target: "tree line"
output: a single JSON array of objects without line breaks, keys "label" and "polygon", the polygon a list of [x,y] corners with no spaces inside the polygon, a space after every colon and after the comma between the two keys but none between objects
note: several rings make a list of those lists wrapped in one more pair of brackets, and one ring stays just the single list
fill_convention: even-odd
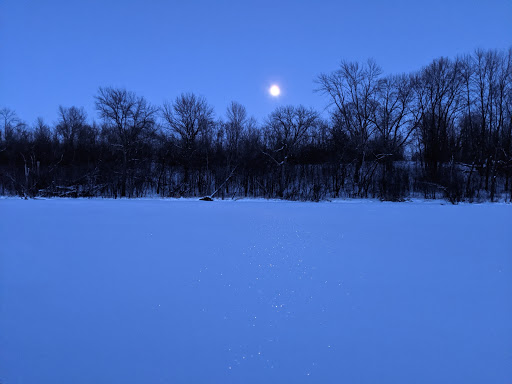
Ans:
[{"label": "tree line", "polygon": [[412,197],[443,198],[455,203],[460,201],[511,200],[512,189],[512,50],[480,50],[454,59],[440,58],[412,74],[384,76],[380,67],[372,60],[363,63],[343,61],[334,72],[318,75],[315,89],[328,100],[328,117],[323,117],[316,111],[301,105],[278,106],[262,123],[251,117],[243,105],[233,101],[228,107],[223,118],[218,118],[205,98],[191,93],[181,94],[173,102],[158,106],[152,105],[144,97],[120,88],[100,88],[94,98],[99,120],[90,123],[84,108],[59,106],[57,122],[52,127],[40,118],[30,127],[8,108],[0,109],[0,191],[1,195],[88,197],[142,197],[146,196],[231,198],[257,197],[315,201],[340,197],[375,198],[397,201]]}]

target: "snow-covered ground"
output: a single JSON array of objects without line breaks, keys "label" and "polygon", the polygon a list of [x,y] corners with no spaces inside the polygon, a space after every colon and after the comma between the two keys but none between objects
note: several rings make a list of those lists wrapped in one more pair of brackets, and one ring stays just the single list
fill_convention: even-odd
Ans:
[{"label": "snow-covered ground", "polygon": [[307,203],[250,201],[224,202],[141,200],[36,200],[4,199],[0,201],[0,380],[1,384],[195,383],[512,383],[512,205],[441,205],[437,203],[395,203],[359,202]]}]

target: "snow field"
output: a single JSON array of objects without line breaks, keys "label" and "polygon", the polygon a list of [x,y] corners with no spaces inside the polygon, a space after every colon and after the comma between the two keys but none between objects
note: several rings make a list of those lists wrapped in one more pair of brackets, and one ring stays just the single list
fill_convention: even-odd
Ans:
[{"label": "snow field", "polygon": [[512,205],[494,204],[450,206],[424,202],[402,203],[359,202],[303,203],[266,201],[84,200],[38,200],[4,199],[0,201],[0,378],[1,384],[42,383],[416,383],[506,383],[512,381]]}]

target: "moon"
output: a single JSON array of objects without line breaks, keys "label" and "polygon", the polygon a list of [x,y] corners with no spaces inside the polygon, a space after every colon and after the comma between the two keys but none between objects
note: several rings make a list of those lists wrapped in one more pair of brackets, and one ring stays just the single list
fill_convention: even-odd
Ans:
[{"label": "moon", "polygon": [[281,91],[279,87],[279,86],[274,84],[270,87],[269,92],[273,97],[276,97],[280,95]]}]

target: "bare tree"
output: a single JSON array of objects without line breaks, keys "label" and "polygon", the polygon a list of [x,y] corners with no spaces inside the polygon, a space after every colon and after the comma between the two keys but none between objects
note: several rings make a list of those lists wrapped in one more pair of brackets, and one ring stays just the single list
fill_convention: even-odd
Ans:
[{"label": "bare tree", "polygon": [[295,107],[293,106],[277,107],[270,115],[265,126],[267,141],[272,153],[264,152],[274,163],[280,167],[281,173],[279,196],[283,197],[284,191],[286,184],[286,170],[289,158],[303,141],[307,138],[311,130],[319,121],[318,114],[313,110],[301,106]]},{"label": "bare tree", "polygon": [[381,83],[380,78],[382,70],[372,59],[363,64],[343,61],[340,65],[339,69],[329,74],[321,74],[316,81],[319,85],[318,91],[328,96],[330,100],[330,105],[334,107],[334,118],[342,129],[346,131],[356,147],[356,167],[353,180],[358,184],[367,184],[366,180],[362,180],[360,173],[364,168],[367,158],[369,141],[376,128],[375,123],[375,115],[378,104],[377,99]]},{"label": "bare tree", "polygon": [[173,104],[165,103],[163,107],[163,116],[169,129],[180,138],[183,148],[189,150],[193,150],[196,144],[196,139],[201,131],[205,131],[212,128],[213,122],[213,109],[207,103],[205,97],[199,97],[192,93],[188,93],[179,95]]},{"label": "bare tree", "polygon": [[96,97],[96,107],[107,129],[110,140],[110,145],[121,154],[121,160],[122,164],[120,186],[120,197],[126,196],[127,182],[132,163],[137,161],[136,153],[138,147],[143,139],[154,133],[155,125],[155,118],[158,109],[149,104],[143,97],[138,97],[135,94],[124,89],[114,88],[100,88]]},{"label": "bare tree", "polygon": [[462,103],[463,78],[461,74],[461,61],[453,61],[445,58],[441,58],[434,61],[415,76],[414,81],[415,104],[414,109],[416,123],[418,127],[419,151],[423,159],[428,182],[439,183],[438,173],[441,163],[451,161],[452,153],[450,141],[454,134],[455,122],[459,114]]},{"label": "bare tree", "polygon": [[502,138],[504,137],[507,121],[507,112],[509,108],[509,95],[511,91],[512,84],[512,50],[505,52],[492,50],[487,52],[477,51],[476,53],[478,64],[476,72],[481,79],[482,75],[481,55],[484,55],[484,64],[485,88],[479,81],[480,99],[480,104],[482,119],[482,134],[487,139],[485,143],[486,153],[486,189],[490,191],[490,197],[493,202],[496,189],[496,177],[498,169],[504,161],[508,160]]},{"label": "bare tree", "polygon": [[56,132],[66,146],[73,147],[77,146],[77,140],[81,130],[86,125],[87,115],[83,108],[78,108],[73,106],[68,108],[59,105],[59,119],[56,128]]},{"label": "bare tree", "polygon": [[[226,134],[227,148],[230,158],[237,158],[239,150],[239,144],[243,133],[248,123],[248,119],[246,109],[244,106],[236,102],[232,102],[227,108],[226,113],[227,120],[224,125],[225,132]],[[231,164],[231,161],[227,162]]]},{"label": "bare tree", "polygon": [[[179,139],[180,143],[179,147],[184,169],[184,184],[187,184],[189,180],[189,171],[192,164],[192,159],[197,149],[197,145],[200,137],[206,146],[209,145],[208,141],[211,137],[214,126],[214,115],[213,108],[209,106],[204,97],[199,97],[192,93],[184,93],[177,97],[173,104],[165,103],[162,112],[168,129]],[[203,148],[206,152],[207,169],[208,167],[208,153],[207,148]]]},{"label": "bare tree", "polygon": [[413,98],[413,94],[410,80],[408,76],[403,75],[401,76],[393,76],[387,77],[381,80],[377,97],[377,107],[374,118],[372,119],[376,129],[376,139],[381,141],[385,152],[376,156],[386,156],[390,153],[392,154],[403,147],[413,132],[414,126],[411,121],[410,110]]},{"label": "bare tree", "polygon": [[[377,108],[373,120],[375,127],[375,136],[373,142],[373,157],[377,164],[382,164],[380,193],[381,198],[390,199],[397,199],[401,193],[399,189],[395,186],[400,183],[394,179],[394,161],[402,159],[404,148],[415,128],[415,124],[412,120],[410,111],[413,98],[413,95],[410,78],[404,75],[400,76],[390,76],[381,80],[377,95]],[[374,171],[375,167],[371,169]]]},{"label": "bare tree", "polygon": [[[0,109],[0,119],[1,127],[3,131],[3,140],[8,141],[12,140],[14,136],[18,133],[18,131],[22,130],[26,128],[26,124],[20,119],[14,111],[8,108]],[[0,130],[0,139],[2,139],[1,134],[2,133]]]}]

